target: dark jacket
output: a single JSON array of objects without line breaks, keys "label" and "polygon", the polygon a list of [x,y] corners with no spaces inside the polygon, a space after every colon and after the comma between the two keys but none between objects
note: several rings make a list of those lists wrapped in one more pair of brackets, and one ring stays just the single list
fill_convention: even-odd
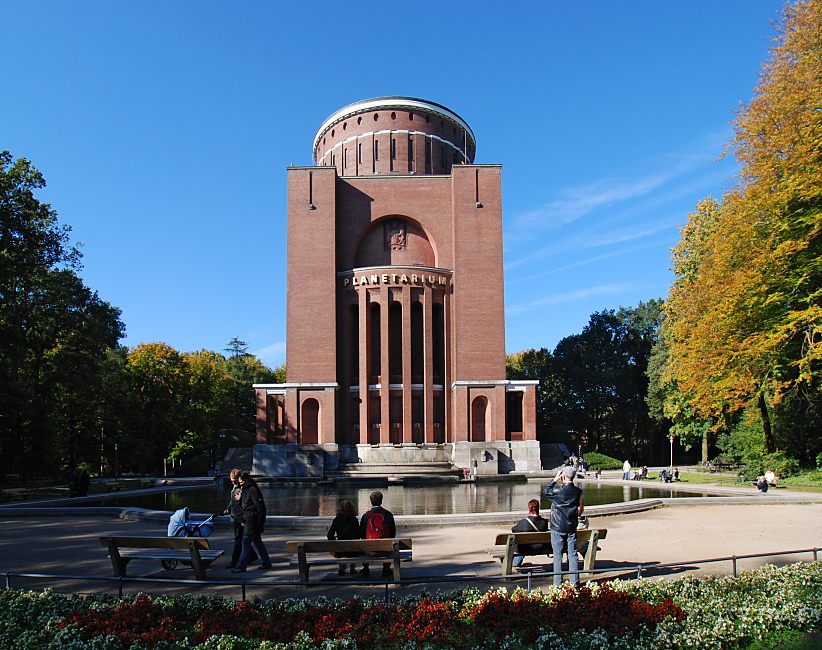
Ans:
[{"label": "dark jacket", "polygon": [[242,507],[242,521],[245,527],[245,534],[251,535],[264,530],[266,515],[266,507],[260,490],[256,483],[246,482],[242,488],[241,509]]},{"label": "dark jacket", "polygon": [[351,540],[360,538],[360,527],[356,516],[344,517],[338,514],[333,520],[330,529],[328,530],[327,537],[330,540]]},{"label": "dark jacket", "polygon": [[[530,515],[519,522],[512,528],[512,532],[518,533],[537,532],[547,532],[549,529],[549,522],[539,515]],[[515,553],[521,555],[536,555],[547,554],[551,545],[545,544],[538,544],[534,545],[522,544],[518,544]],[[533,522],[533,527],[529,521]]]},{"label": "dark jacket", "polygon": [[363,539],[367,539],[366,533],[368,525],[368,519],[376,513],[379,512],[383,513],[385,527],[384,531],[383,538],[394,538],[396,535],[396,528],[393,514],[380,506],[375,506],[364,514],[363,515],[360,521],[360,537]]},{"label": "dark jacket", "polygon": [[552,481],[542,494],[552,502],[550,521],[550,530],[562,533],[568,533],[576,531],[578,524],[579,508],[583,491],[572,483],[567,483],[559,486]]}]

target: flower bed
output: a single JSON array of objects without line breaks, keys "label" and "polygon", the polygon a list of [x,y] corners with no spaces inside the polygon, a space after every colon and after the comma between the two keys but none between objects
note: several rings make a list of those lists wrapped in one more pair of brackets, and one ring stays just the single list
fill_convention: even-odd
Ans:
[{"label": "flower bed", "polygon": [[818,630],[822,616],[818,600],[822,589],[822,563],[780,568],[769,567],[735,578],[692,578],[666,581],[612,582],[573,590],[569,588],[533,592],[496,590],[485,593],[469,590],[448,595],[396,599],[391,601],[307,599],[235,601],[218,597],[74,597],[8,590],[0,594],[0,647],[51,648],[88,648],[114,650],[153,648],[263,650],[357,649],[488,648],[533,649],[542,648],[594,649],[617,648],[728,648],[777,630]]}]

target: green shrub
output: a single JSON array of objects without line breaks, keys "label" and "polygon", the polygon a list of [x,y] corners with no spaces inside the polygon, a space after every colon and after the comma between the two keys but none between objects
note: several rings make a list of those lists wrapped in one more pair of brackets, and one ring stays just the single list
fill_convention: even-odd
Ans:
[{"label": "green shrub", "polygon": [[621,470],[623,465],[623,461],[617,459],[598,452],[587,452],[584,456],[585,465],[588,470]]}]

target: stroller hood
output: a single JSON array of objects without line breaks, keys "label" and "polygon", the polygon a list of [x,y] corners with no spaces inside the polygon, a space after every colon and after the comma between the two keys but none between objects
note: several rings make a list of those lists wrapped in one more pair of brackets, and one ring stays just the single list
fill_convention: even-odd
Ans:
[{"label": "stroller hood", "polygon": [[186,529],[185,524],[189,517],[189,509],[187,506],[176,511],[170,516],[167,535],[170,536],[186,536]]}]

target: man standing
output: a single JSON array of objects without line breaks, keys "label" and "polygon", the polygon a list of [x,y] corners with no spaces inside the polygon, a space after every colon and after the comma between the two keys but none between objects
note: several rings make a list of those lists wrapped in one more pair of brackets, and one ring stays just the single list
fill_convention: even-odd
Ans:
[{"label": "man standing", "polygon": [[[394,538],[396,534],[396,528],[393,514],[382,507],[383,495],[380,491],[373,491],[370,496],[372,508],[363,515],[360,522],[360,538],[365,539],[377,539]],[[383,563],[382,576],[390,578],[393,574],[390,562]],[[368,564],[364,563],[361,575],[370,576],[370,569]]]},{"label": "man standing", "polygon": [[578,587],[580,582],[579,573],[579,565],[576,547],[576,534],[579,518],[584,509],[582,503],[582,490],[572,483],[576,472],[572,466],[566,466],[561,469],[543,493],[552,503],[550,523],[553,558],[554,586],[559,587],[562,583],[562,552],[567,549],[568,563],[568,568],[573,586]]},{"label": "man standing", "polygon": [[[549,528],[549,522],[539,515],[540,505],[538,499],[531,499],[528,503],[528,516],[520,521],[512,528],[512,532],[516,533],[525,532],[547,532]],[[517,544],[516,554],[513,559],[513,565],[517,567],[522,565],[525,556],[545,554],[547,556],[549,552],[548,546],[541,544],[532,545],[524,544]]]},{"label": "man standing", "polygon": [[631,480],[631,475],[630,475],[632,467],[629,461],[625,460],[623,467],[623,480]]}]

